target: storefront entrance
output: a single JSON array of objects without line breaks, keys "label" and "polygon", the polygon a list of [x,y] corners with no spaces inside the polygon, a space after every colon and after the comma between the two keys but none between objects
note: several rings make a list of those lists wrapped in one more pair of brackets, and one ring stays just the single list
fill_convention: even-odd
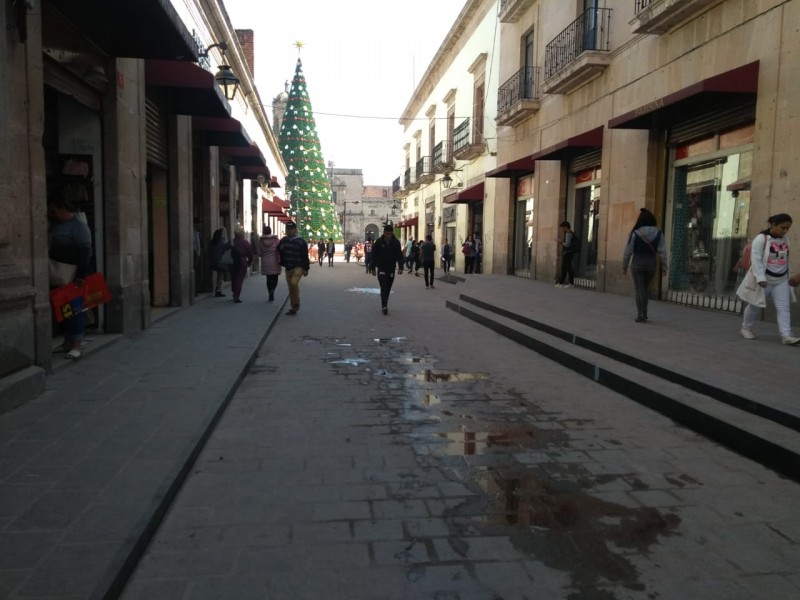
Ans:
[{"label": "storefront entrance", "polygon": [[736,265],[747,241],[750,199],[750,178],[752,170],[754,125],[748,125],[678,146],[674,149],[671,185],[668,204],[670,269],[668,275],[668,299],[675,302],[738,312],[741,306],[734,293],[744,273]]}]

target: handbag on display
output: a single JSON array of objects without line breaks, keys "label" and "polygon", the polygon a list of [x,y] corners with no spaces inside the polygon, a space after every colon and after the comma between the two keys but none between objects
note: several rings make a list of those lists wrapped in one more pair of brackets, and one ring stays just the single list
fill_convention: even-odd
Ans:
[{"label": "handbag on display", "polygon": [[51,287],[60,287],[68,284],[72,282],[77,271],[77,265],[56,261],[52,259],[49,259],[49,282]]}]

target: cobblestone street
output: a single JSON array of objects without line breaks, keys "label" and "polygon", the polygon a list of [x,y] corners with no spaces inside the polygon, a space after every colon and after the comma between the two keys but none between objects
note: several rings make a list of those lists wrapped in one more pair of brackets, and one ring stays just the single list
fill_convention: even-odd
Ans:
[{"label": "cobblestone street", "polygon": [[352,264],[334,270],[316,269],[302,282],[302,311],[295,317],[280,316],[125,591],[124,599],[143,598],[456,598],[460,599],[583,598],[621,599],[746,598],[797,598],[800,581],[796,567],[800,558],[797,485],[637,404],[444,308],[444,297],[457,289],[443,282],[431,291],[423,288],[419,277],[398,276],[387,317],[380,314],[374,279]]}]

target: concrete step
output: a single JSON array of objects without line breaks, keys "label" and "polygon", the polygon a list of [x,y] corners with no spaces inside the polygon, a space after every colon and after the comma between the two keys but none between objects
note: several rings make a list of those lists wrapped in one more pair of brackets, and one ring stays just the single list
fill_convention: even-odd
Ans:
[{"label": "concrete step", "polygon": [[458,299],[447,301],[447,307],[503,336],[674,420],[679,423],[796,481],[800,481],[800,418],[725,388],[724,383],[699,380],[677,372],[653,360],[645,360],[609,347],[600,340],[592,340],[532,319],[462,293]]}]

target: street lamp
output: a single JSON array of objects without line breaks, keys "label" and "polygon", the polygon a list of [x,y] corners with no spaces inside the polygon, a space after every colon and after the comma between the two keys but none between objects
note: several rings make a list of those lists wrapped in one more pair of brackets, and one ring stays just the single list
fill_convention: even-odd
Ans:
[{"label": "street lamp", "polygon": [[[345,199],[343,202],[344,209],[343,214],[343,224],[342,222],[343,227],[344,243],[347,244],[349,240],[347,233],[347,209],[348,201]],[[360,204],[359,200],[350,202],[350,204]]]}]

